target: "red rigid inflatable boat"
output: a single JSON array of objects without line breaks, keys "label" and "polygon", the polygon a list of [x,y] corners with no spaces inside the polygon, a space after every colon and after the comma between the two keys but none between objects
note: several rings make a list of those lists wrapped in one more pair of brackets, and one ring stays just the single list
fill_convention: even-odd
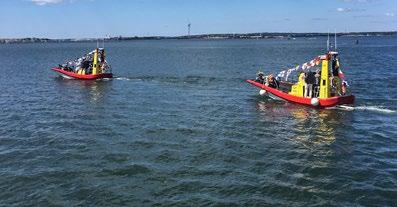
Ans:
[{"label": "red rigid inflatable boat", "polygon": [[102,48],[97,48],[91,52],[76,60],[68,62],[57,67],[51,69],[56,72],[61,76],[67,79],[93,80],[100,79],[108,78],[112,78],[113,76],[112,72],[110,67],[105,59],[105,50]]},{"label": "red rigid inflatable boat", "polygon": [[[271,75],[266,76],[261,72],[259,72],[257,78],[254,80],[247,80],[248,83],[260,89],[260,95],[267,95],[272,98],[315,107],[322,108],[344,105],[350,105],[354,104],[355,98],[348,89],[348,84],[344,79],[344,75],[339,66],[339,58],[337,52],[329,51],[325,54],[317,57],[311,61],[279,73],[276,78]],[[293,72],[298,72],[299,76],[298,81],[294,83],[288,82],[288,77]],[[311,68],[316,69],[316,73],[312,71]]]},{"label": "red rigid inflatable boat", "polygon": [[89,80],[93,80],[107,78],[112,78],[113,76],[113,74],[111,73],[104,73],[98,74],[92,75],[94,74],[88,74],[84,75],[73,72],[68,71],[58,68],[52,68],[52,70],[58,73],[63,77],[67,79],[74,79]]},{"label": "red rigid inflatable boat", "polygon": [[[314,103],[313,98],[300,97],[292,95],[274,88],[267,86],[264,84],[257,82],[254,80],[247,80],[247,82],[254,86],[266,91],[268,93],[280,99],[291,102],[305,105],[314,106],[313,103]],[[348,96],[338,96],[327,98],[318,98],[318,103],[315,107],[323,107],[321,108],[329,107],[333,107],[339,105],[350,105],[354,103],[355,97],[354,95],[350,95]]]}]

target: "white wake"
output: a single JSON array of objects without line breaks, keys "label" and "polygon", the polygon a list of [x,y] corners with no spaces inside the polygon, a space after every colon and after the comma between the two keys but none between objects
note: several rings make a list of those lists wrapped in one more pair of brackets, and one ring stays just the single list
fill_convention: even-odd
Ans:
[{"label": "white wake", "polygon": [[345,106],[341,105],[343,106],[338,106],[337,109],[352,111],[354,110],[365,111],[371,111],[375,112],[391,114],[392,113],[396,113],[396,111],[379,106]]}]

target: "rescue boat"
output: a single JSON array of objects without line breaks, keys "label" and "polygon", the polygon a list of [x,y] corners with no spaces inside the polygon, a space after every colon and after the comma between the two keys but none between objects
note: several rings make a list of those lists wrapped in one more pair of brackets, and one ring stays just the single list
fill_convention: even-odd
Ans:
[{"label": "rescue boat", "polygon": [[76,60],[60,65],[51,69],[62,77],[68,79],[92,80],[102,79],[107,78],[112,78],[113,76],[112,71],[111,73],[111,68],[108,64],[105,58],[105,50],[102,48],[96,48],[95,50]]},{"label": "rescue boat", "polygon": [[[256,79],[247,80],[248,83],[260,89],[260,95],[266,95],[273,99],[283,100],[289,102],[320,108],[325,108],[346,105],[354,105],[355,96],[351,94],[347,83],[344,79],[344,76],[340,69],[339,64],[338,52],[329,51],[325,54],[317,57],[315,59],[300,66],[280,72],[276,77],[272,77],[272,75],[264,76],[259,75]],[[315,84],[309,85],[305,83],[305,75],[311,72],[310,68],[315,68],[316,65],[322,68],[317,68],[317,80]],[[300,72],[300,74],[297,82],[288,81],[288,76],[294,72]],[[311,95],[307,93],[309,89],[304,87],[313,86]]]}]

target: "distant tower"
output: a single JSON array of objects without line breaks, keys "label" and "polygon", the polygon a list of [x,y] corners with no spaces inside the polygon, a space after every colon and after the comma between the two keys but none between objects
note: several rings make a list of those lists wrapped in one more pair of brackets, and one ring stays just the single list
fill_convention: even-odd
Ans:
[{"label": "distant tower", "polygon": [[191,23],[189,22],[187,26],[188,28],[188,36],[190,36],[191,30]]}]

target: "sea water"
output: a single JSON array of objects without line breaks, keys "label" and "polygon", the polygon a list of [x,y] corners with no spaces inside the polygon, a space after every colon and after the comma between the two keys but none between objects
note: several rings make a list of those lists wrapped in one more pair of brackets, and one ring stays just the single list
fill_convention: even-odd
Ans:
[{"label": "sea water", "polygon": [[354,37],[342,37],[338,41],[342,69],[356,98],[354,110],[332,109],[320,110],[294,104],[270,100],[258,95],[258,90],[244,81],[254,77],[258,70],[274,74],[310,60],[325,52],[326,38],[286,40],[277,39],[257,40],[172,40],[109,42],[105,43],[108,61],[112,66],[115,78],[99,81],[64,80],[49,70],[54,66],[79,57],[93,49],[97,43],[64,43],[12,44],[0,45],[0,206],[45,206],[49,205],[70,206],[110,206],[114,205],[149,206],[261,206],[265,205],[288,206],[397,206],[397,37],[360,37],[358,46]]}]

